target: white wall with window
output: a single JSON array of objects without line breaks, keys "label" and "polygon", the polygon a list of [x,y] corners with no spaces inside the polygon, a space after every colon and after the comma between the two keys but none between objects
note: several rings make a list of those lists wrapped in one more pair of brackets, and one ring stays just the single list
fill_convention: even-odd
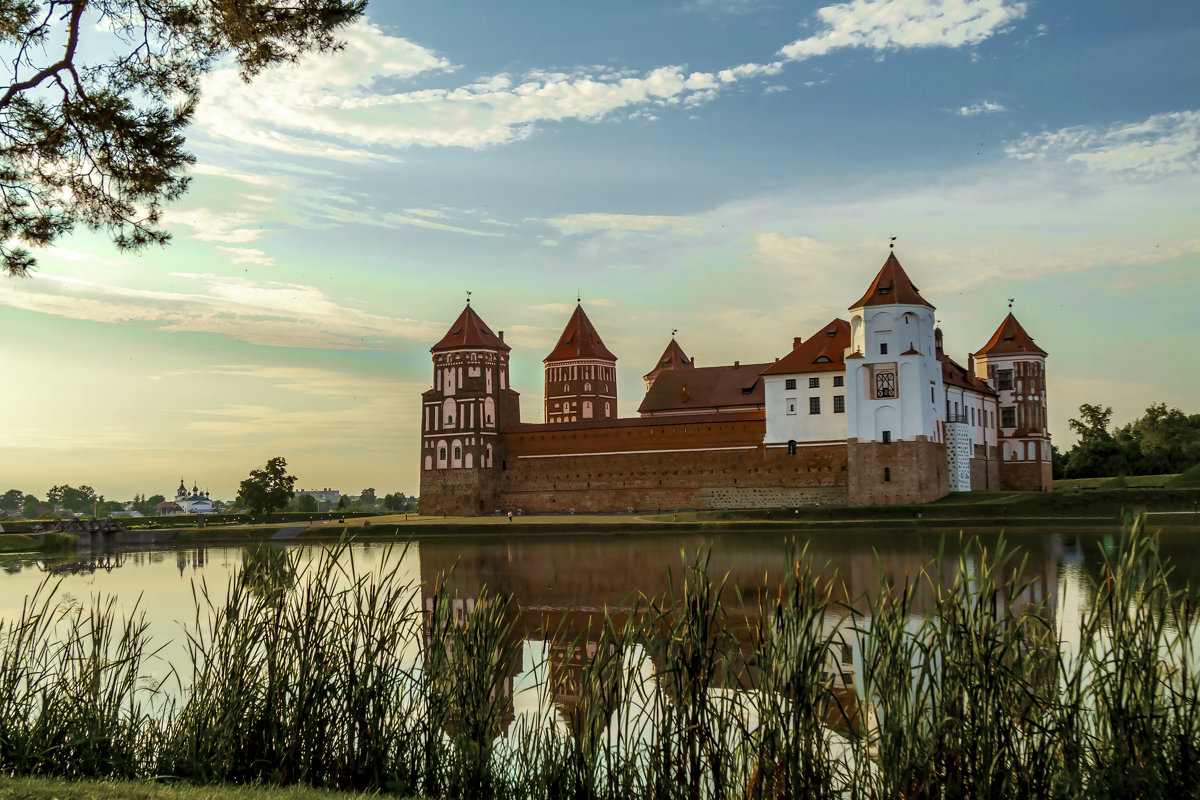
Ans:
[{"label": "white wall with window", "polygon": [[763,375],[766,412],[765,444],[783,446],[791,440],[799,444],[838,441],[844,441],[847,434],[845,406],[845,373],[841,371],[823,371],[823,372],[792,375]]}]

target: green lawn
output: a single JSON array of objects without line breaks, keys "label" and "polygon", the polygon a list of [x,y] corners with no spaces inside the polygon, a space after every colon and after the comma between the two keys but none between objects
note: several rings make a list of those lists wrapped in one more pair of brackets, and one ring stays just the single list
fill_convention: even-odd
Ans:
[{"label": "green lawn", "polygon": [[[1054,491],[1059,491],[1075,488],[1082,489],[1115,488],[1163,488],[1169,480],[1177,476],[1174,474],[1132,476],[1121,478],[1088,478],[1058,479],[1053,482]],[[1124,486],[1118,485],[1123,482]]]},{"label": "green lawn", "polygon": [[59,779],[41,778],[0,778],[0,800],[351,800],[380,796],[371,794],[327,791],[300,787],[194,786],[176,783],[129,781],[87,781],[73,782]]}]

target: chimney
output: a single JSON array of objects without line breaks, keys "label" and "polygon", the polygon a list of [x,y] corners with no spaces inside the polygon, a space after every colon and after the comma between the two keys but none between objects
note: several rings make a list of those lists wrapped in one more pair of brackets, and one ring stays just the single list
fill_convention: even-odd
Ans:
[{"label": "chimney", "polygon": [[793,341],[793,349],[798,348],[802,343],[802,337],[796,336]]},{"label": "chimney", "polygon": [[501,342],[505,341],[504,340],[504,332],[505,331],[502,330],[498,331],[498,337]]},{"label": "chimney", "polygon": [[972,377],[978,377],[976,373],[975,360],[974,354],[968,354],[968,374]]},{"label": "chimney", "polygon": [[733,366],[735,369],[740,367],[740,361],[735,360]]}]

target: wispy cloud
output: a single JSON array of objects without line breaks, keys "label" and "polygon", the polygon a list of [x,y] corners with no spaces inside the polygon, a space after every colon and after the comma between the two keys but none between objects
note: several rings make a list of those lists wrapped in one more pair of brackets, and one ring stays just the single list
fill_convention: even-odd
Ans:
[{"label": "wispy cloud", "polygon": [[42,273],[37,281],[17,282],[0,295],[0,305],[67,318],[113,324],[146,324],[161,331],[213,333],[257,345],[325,349],[371,349],[396,346],[404,340],[429,341],[443,331],[443,323],[375,315],[339,304],[315,287],[299,284],[255,280],[207,274],[175,273],[176,283],[191,290],[161,291],[133,289]]},{"label": "wispy cloud", "polygon": [[167,210],[162,215],[162,222],[168,226],[185,226],[193,231],[187,238],[208,242],[219,242],[229,244],[242,244],[254,241],[262,237],[268,231],[263,227],[248,227],[256,222],[256,217],[244,211],[215,211],[204,207],[187,210]]},{"label": "wispy cloud", "polygon": [[1077,126],[1026,136],[1008,145],[1004,150],[1009,157],[1023,160],[1038,159],[1081,164],[1090,169],[1106,172],[1121,172],[1149,176],[1196,171],[1200,164],[1200,110],[1188,110],[1154,115],[1141,122],[1125,123],[1109,126]]},{"label": "wispy cloud", "polygon": [[825,6],[817,11],[821,28],[813,35],[793,42],[780,49],[780,53],[788,59],[799,60],[821,55],[843,48],[861,48],[883,51],[911,48],[944,47],[955,48],[977,44],[1004,30],[1026,14],[1026,3],[1006,0],[853,0],[849,2]]},{"label": "wispy cloud", "polygon": [[506,235],[500,232],[475,230],[438,222],[424,217],[412,216],[406,216],[395,214],[387,214],[382,218],[385,223],[410,225],[420,227],[475,236],[498,237]]},{"label": "wispy cloud", "polygon": [[963,117],[1004,112],[1008,110],[1003,104],[989,101],[983,101],[983,102],[961,107],[954,112]]},{"label": "wispy cloud", "polygon": [[557,228],[564,235],[568,235],[600,231],[628,231],[647,232],[656,231],[679,234],[691,234],[699,232],[698,220],[679,216],[621,214],[596,212],[571,215],[564,217],[548,219],[547,223]]},{"label": "wispy cloud", "polygon": [[276,264],[276,258],[271,256],[261,249],[217,246],[214,249],[224,255],[233,264],[250,264],[266,266],[272,266]]}]

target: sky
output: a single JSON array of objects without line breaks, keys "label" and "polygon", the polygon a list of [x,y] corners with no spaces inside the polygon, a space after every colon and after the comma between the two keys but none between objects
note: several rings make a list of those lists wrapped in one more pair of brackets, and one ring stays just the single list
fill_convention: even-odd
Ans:
[{"label": "sky", "polygon": [[1060,448],[1073,443],[1067,421],[1083,402],[1112,406],[1116,425],[1131,421],[1157,401],[1198,414],[1200,381],[1200,6],[1188,1],[857,0],[832,4],[759,0],[566,3],[373,1],[364,19],[343,31],[344,49],[269,71],[247,86],[230,66],[212,71],[187,141],[196,158],[190,190],[164,214],[173,242],[135,254],[120,253],[101,235],[80,230],[37,254],[40,270],[30,279],[1,279],[0,484],[42,497],[53,484],[90,485],[109,499],[173,492],[180,479],[229,500],[250,470],[283,455],[300,488],[418,492],[419,396],[433,381],[429,349],[457,317],[470,290],[473,308],[511,345],[511,377],[526,421],[542,421],[542,364],[579,298],[618,363],[620,413],[632,417],[644,391],[642,380],[677,329],[677,341],[699,366],[772,360],[848,309],[887,258],[888,241],[940,320],[949,354],[961,362],[984,345],[1009,308],[1046,352],[1050,433]]}]

